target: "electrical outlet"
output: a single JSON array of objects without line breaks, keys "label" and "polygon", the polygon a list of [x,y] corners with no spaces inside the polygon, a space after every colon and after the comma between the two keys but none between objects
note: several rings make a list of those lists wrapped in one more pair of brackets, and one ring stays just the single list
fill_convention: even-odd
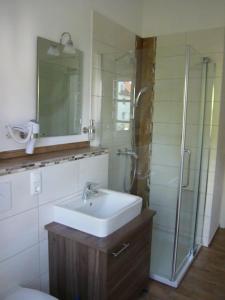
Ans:
[{"label": "electrical outlet", "polygon": [[33,171],[35,172],[31,172],[30,177],[30,189],[31,195],[36,195],[41,193],[42,189],[41,179],[41,175],[40,171]]}]

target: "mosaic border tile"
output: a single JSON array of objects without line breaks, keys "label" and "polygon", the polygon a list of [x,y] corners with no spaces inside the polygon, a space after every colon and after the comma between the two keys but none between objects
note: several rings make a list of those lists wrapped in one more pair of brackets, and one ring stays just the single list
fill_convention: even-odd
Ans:
[{"label": "mosaic border tile", "polygon": [[59,157],[46,160],[42,160],[34,162],[30,162],[23,164],[15,166],[12,166],[8,168],[4,168],[0,169],[0,176],[2,176],[17,173],[26,171],[45,167],[59,164],[78,160],[86,158],[93,157],[109,153],[108,149],[96,149],[96,151],[92,149],[90,152],[88,151],[81,154],[75,154],[67,155]]}]

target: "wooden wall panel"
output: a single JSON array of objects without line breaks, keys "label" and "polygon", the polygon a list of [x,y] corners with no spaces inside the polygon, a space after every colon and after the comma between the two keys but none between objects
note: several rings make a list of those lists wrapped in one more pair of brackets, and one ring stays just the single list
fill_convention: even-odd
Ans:
[{"label": "wooden wall panel", "polygon": [[135,145],[138,156],[137,167],[137,171],[135,181],[131,192],[140,196],[144,199],[144,207],[148,206],[149,198],[149,189],[148,185],[150,165],[151,150],[152,136],[152,122],[153,108],[154,94],[155,72],[156,41],[155,37],[148,38],[144,38],[136,37],[136,57],[137,61],[136,82],[136,98],[139,91],[144,87],[148,87],[147,91],[140,97],[139,103],[136,109],[135,116]]}]

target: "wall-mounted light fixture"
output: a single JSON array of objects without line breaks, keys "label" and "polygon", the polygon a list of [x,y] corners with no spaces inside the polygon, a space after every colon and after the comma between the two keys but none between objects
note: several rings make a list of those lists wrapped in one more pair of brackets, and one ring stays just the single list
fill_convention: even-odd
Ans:
[{"label": "wall-mounted light fixture", "polygon": [[64,45],[63,52],[67,54],[74,54],[76,53],[76,49],[74,47],[73,42],[71,36],[72,35],[68,32],[63,32],[60,39],[60,44],[63,45]]},{"label": "wall-mounted light fixture", "polygon": [[[63,32],[61,35],[60,39],[60,43],[63,47],[62,52],[66,54],[73,55],[76,53],[76,49],[75,49],[71,36],[72,35],[68,32]],[[51,56],[59,56],[60,54],[60,50],[57,43],[52,43],[49,47],[47,51],[47,54]]]},{"label": "wall-mounted light fixture", "polygon": [[51,44],[48,49],[47,52],[48,55],[55,56],[59,56],[60,54],[60,52],[56,44]]}]

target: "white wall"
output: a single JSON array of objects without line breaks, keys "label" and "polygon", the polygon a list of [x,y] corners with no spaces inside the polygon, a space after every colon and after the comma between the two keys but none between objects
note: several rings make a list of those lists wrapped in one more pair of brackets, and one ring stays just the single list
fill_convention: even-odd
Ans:
[{"label": "white wall", "polygon": [[[83,187],[86,181],[94,181],[100,183],[101,186],[106,188],[108,179],[108,154],[104,154],[98,156],[86,158],[76,161],[62,163],[38,169],[13,174],[4,176],[0,176],[0,239],[1,243],[0,252],[0,299],[2,299],[19,285],[48,292],[48,247],[47,232],[44,228],[45,225],[53,221],[53,206],[64,199],[81,197]],[[42,190],[39,195],[31,195],[30,188],[30,177],[32,172],[41,174]],[[11,191],[8,196],[2,194],[3,190],[8,185]],[[100,169],[97,167],[101,165]]]},{"label": "white wall", "polygon": [[[225,175],[223,178],[223,188],[221,202],[220,218],[220,227],[225,228]],[[225,169],[225,165],[224,163],[224,167]]]},{"label": "white wall", "polygon": [[[216,166],[216,168],[218,171],[218,175],[216,179],[217,180],[216,182],[219,186],[219,190],[217,190],[217,201],[220,203],[221,200],[221,207],[220,205],[215,208],[216,213],[219,214],[220,212],[220,226],[225,229],[225,150],[224,152],[225,146],[225,130],[224,132],[225,124],[225,82],[224,80],[222,84],[221,97],[221,105],[220,118],[220,122],[219,127],[220,125],[219,135],[218,154],[218,158]],[[224,56],[223,69],[223,78],[225,78],[225,58]],[[224,47],[225,49],[225,44]]]},{"label": "white wall", "polygon": [[[83,125],[87,124],[89,118],[90,94],[91,60],[91,34],[92,30],[91,21],[92,9],[96,10],[105,14],[125,26],[136,32],[140,31],[141,6],[134,0],[111,1],[107,0],[41,0],[37,1],[33,0],[0,1],[0,33],[2,40],[0,52],[0,151],[22,148],[22,147],[6,137],[5,125],[8,123],[24,121],[35,118],[36,102],[36,40],[38,35],[53,40],[58,41],[62,32],[67,31],[71,32],[75,45],[84,52],[84,73],[83,98],[84,102],[83,117]],[[43,145],[67,142],[73,142],[79,140],[86,140],[87,136],[84,135],[80,136],[75,136],[56,138],[46,138],[39,141],[38,145]]]},{"label": "white wall", "polygon": [[151,36],[155,36],[165,34],[180,32],[185,32],[195,30],[212,28],[225,26],[225,0],[153,0],[143,0],[143,9],[142,30],[142,34],[144,37]]}]

